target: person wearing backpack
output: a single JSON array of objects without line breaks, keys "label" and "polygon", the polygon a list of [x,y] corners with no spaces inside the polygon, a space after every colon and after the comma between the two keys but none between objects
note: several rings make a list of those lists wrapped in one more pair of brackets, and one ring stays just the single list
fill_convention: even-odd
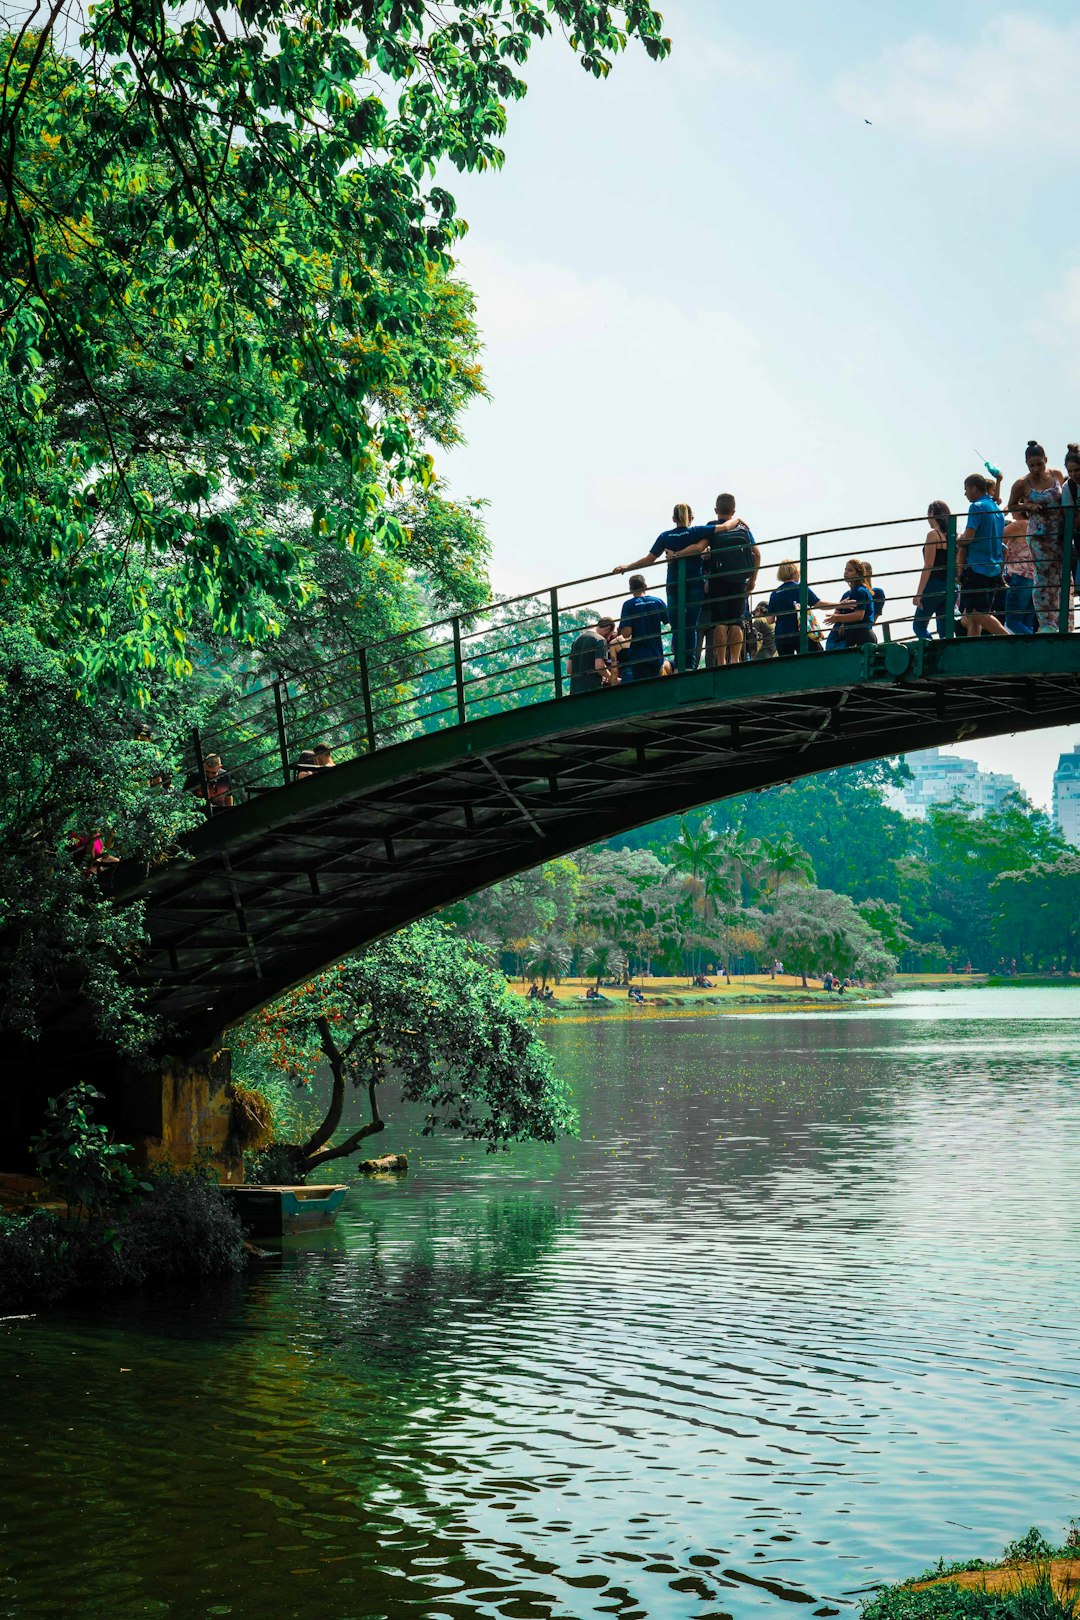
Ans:
[{"label": "person wearing backpack", "polygon": [[715,503],[716,523],[696,527],[690,531],[690,543],[678,552],[667,551],[669,563],[681,557],[704,554],[706,588],[700,623],[711,639],[713,667],[721,667],[741,661],[744,641],[744,623],[748,616],[748,598],[755,588],[760,562],[760,553],[747,526],[736,514],[736,503],[733,494],[720,494]]}]

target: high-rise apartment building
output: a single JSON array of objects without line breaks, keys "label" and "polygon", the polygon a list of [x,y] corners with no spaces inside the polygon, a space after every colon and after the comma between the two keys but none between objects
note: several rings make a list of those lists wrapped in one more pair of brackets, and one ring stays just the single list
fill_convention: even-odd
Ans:
[{"label": "high-rise apartment building", "polygon": [[1080,743],[1070,753],[1062,754],[1053,778],[1053,816],[1063,835],[1070,844],[1080,847]]},{"label": "high-rise apartment building", "polygon": [[[973,806],[980,815],[999,807],[1010,794],[1022,792],[1018,782],[1010,775],[981,770],[974,760],[959,756],[942,754],[938,748],[903,757],[913,779],[890,795],[891,803],[904,814],[923,820],[930,805],[947,803],[956,797]],[[1080,761],[1078,761],[1077,788],[1080,813]]]}]

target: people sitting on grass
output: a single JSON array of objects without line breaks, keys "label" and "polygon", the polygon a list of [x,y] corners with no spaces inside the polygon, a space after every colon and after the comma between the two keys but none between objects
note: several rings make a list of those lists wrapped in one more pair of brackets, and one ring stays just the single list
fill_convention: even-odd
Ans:
[{"label": "people sitting on grass", "polygon": [[644,1005],[646,1001],[643,991],[637,985],[631,985],[627,992],[628,1000],[639,1005]]}]

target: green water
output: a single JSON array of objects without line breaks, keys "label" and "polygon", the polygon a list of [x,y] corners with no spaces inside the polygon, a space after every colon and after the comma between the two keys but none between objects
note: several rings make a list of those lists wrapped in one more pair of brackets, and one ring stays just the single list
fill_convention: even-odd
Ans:
[{"label": "green water", "polygon": [[230,1285],[134,1296],[0,1326],[3,1462],[0,1484],[0,1616],[92,1620],[404,1616],[717,1620],[769,1613],[857,1613],[860,1591],[944,1555],[990,1554],[1033,1522],[1055,1531],[1080,1507],[1078,1264],[1080,1260],[1080,1073],[1074,1036],[1080,991],[1048,990],[908,994],[887,1007],[816,1015],[566,1025],[550,1035],[583,1111],[581,1141],[498,1156],[420,1138],[411,1120],[383,1140],[414,1152],[408,1179],[356,1188],[334,1232],[287,1245],[283,1255]]}]

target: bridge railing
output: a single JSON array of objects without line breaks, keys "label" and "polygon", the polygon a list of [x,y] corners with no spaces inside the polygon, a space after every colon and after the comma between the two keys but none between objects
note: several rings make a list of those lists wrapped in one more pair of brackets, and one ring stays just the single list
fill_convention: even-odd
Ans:
[{"label": "bridge railing", "polygon": [[[567,697],[570,687],[568,659],[575,636],[605,615],[618,625],[629,594],[626,575],[610,572],[581,578],[460,613],[255,684],[190,741],[196,774],[207,751],[220,754],[236,787],[249,794],[301,780],[312,767],[300,757],[321,742],[329,745],[338,762],[429,732],[462,725],[488,714]],[[955,516],[941,546],[946,558],[918,617],[913,600],[923,568],[928,519],[920,516],[780,536],[758,543],[760,563],[754,589],[749,593],[747,625],[778,584],[777,569],[783,561],[799,565],[798,657],[820,652],[825,610],[844,595],[844,565],[855,556],[872,570],[871,585],[885,596],[874,626],[875,640],[905,640],[939,631],[946,640],[963,632],[955,608],[961,582]],[[664,635],[665,673],[684,673],[711,662],[710,634],[697,628],[697,587],[693,562],[661,559],[637,570],[665,597],[669,622]],[[1074,507],[1063,512],[1056,596],[1056,623],[1043,629],[1072,630]]]}]

